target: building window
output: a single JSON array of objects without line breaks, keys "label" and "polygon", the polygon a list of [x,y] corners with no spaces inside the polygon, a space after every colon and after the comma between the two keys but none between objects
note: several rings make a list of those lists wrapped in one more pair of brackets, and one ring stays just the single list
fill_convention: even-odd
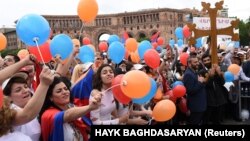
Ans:
[{"label": "building window", "polygon": [[130,27],[130,30],[133,30],[133,27]]},{"label": "building window", "polygon": [[108,22],[109,20],[109,25],[111,25],[111,18],[109,18],[109,19]]},{"label": "building window", "polygon": [[142,26],[145,28],[143,29],[146,29],[146,25]]},{"label": "building window", "polygon": [[140,29],[138,25],[137,28],[138,31]]},{"label": "building window", "polygon": [[156,16],[157,21],[160,21],[159,13],[157,13]]},{"label": "building window", "polygon": [[157,28],[159,28],[159,24],[157,24]]},{"label": "building window", "polygon": [[178,14],[178,22],[182,22],[183,20],[183,15],[182,14]]},{"label": "building window", "polygon": [[150,25],[150,29],[154,28],[152,27],[154,26]]},{"label": "building window", "polygon": [[183,24],[178,24],[179,27],[183,27]]}]

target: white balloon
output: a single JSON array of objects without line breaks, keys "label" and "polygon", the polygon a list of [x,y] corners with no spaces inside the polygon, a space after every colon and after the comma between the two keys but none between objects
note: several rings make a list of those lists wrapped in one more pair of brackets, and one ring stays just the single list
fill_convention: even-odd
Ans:
[{"label": "white balloon", "polygon": [[249,118],[249,111],[245,109],[244,108],[241,112],[241,119],[244,120],[248,120]]},{"label": "white balloon", "polygon": [[226,82],[224,85],[225,88],[229,91],[230,91],[230,87],[233,86],[234,88],[234,83],[232,82]]},{"label": "white balloon", "polygon": [[202,37],[201,42],[204,47],[205,43],[206,45],[207,43],[208,36],[204,36],[206,37]]}]

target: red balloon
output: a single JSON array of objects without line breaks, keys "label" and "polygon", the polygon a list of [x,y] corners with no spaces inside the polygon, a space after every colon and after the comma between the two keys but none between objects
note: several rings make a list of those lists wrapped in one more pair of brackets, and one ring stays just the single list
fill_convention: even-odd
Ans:
[{"label": "red balloon", "polygon": [[0,110],[2,108],[3,104],[3,92],[1,87],[0,89]]},{"label": "red balloon", "polygon": [[178,104],[178,107],[182,113],[187,113],[188,111],[187,105],[187,101],[186,98],[182,97],[181,96],[180,101]]},{"label": "red balloon", "polygon": [[152,45],[153,49],[156,49],[158,46],[157,42],[153,42]]},{"label": "red balloon", "polygon": [[153,49],[150,49],[146,51],[144,55],[144,59],[146,64],[150,67],[155,69],[155,68],[159,67],[160,63],[160,56],[157,51]]},{"label": "red balloon", "polygon": [[186,38],[190,37],[191,33],[189,30],[189,28],[186,24],[183,28],[183,34],[185,38]]},{"label": "red balloon", "polygon": [[165,95],[168,96],[169,96],[169,100],[173,101],[175,104],[177,99],[178,98],[174,97],[173,92],[173,90],[170,90],[166,92]]},{"label": "red balloon", "polygon": [[99,45],[99,50],[102,52],[106,52],[108,48],[108,46],[107,42],[100,42]]},{"label": "red balloon", "polygon": [[183,97],[186,93],[186,88],[182,85],[178,85],[173,88],[173,93],[174,97],[178,98]]},{"label": "red balloon", "polygon": [[164,41],[163,37],[159,37],[157,40],[158,45],[163,45]]},{"label": "red balloon", "polygon": [[188,53],[181,53],[180,58],[181,65],[182,64],[185,66],[187,66],[187,62],[189,55]]},{"label": "red balloon", "polygon": [[84,37],[82,40],[83,45],[87,45],[91,43],[90,39],[88,37]]},{"label": "red balloon", "polygon": [[30,53],[30,54],[34,54],[37,58],[38,61],[41,62],[42,62],[42,60],[43,57],[44,62],[47,63],[52,59],[52,55],[51,54],[49,46],[50,48],[50,46],[48,42],[43,43],[45,44],[39,46],[40,51],[41,51],[42,58],[41,59],[41,57],[39,53],[38,48],[36,46],[32,47],[28,47],[28,49]]},{"label": "red balloon", "polygon": [[119,74],[121,75],[118,75],[113,79],[112,84],[112,88],[113,86],[112,91],[115,98],[116,99],[121,103],[124,104],[128,104],[131,100],[132,99],[128,97],[123,93],[119,84],[121,84],[121,81],[124,75],[123,74]]}]

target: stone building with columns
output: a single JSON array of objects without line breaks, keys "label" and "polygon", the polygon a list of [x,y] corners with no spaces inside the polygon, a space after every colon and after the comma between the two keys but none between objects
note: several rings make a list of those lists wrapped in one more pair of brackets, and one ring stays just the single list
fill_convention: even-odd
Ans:
[{"label": "stone building with columns", "polygon": [[[163,8],[158,9],[150,9],[142,10],[134,12],[127,12],[115,14],[98,15],[94,21],[90,23],[82,23],[77,15],[43,15],[49,23],[52,31],[52,37],[58,34],[63,33],[68,35],[72,38],[76,38],[82,40],[83,37],[88,37],[93,45],[97,48],[99,41],[100,37],[104,34],[115,34],[121,37],[126,30],[129,36],[134,38],[138,40],[140,38],[149,38],[156,32],[160,31],[160,36],[164,38],[166,45],[171,38],[175,38],[174,32],[177,27],[182,27],[188,22],[190,22],[190,18],[194,16],[200,16],[203,14],[195,9],[183,9],[181,10],[177,9]],[[8,48],[23,48],[26,46],[17,39],[8,40]],[[13,37],[13,31],[4,33],[6,37],[10,36]]]}]

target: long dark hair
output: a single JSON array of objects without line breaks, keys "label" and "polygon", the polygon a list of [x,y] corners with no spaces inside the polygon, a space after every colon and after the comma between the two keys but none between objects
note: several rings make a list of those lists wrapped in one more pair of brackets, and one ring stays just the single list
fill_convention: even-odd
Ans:
[{"label": "long dark hair", "polygon": [[[52,107],[57,108],[57,109],[62,111],[62,109],[55,105],[50,99],[51,95],[52,97],[53,90],[57,84],[58,84],[62,82],[65,84],[69,91],[70,91],[70,86],[68,82],[69,80],[64,77],[55,77],[54,80],[50,86],[49,86],[45,100],[40,113],[39,116],[39,120],[41,123],[41,117],[44,112],[49,108]],[[73,97],[71,93],[70,94],[70,103],[73,103]]]},{"label": "long dark hair", "polygon": [[[115,73],[114,68],[108,64],[104,64],[100,66],[97,71],[94,75],[93,80],[93,84],[92,82],[93,86],[93,89],[97,89],[97,90],[101,91],[103,82],[102,83],[101,76],[101,71],[104,69],[102,68],[109,67],[113,70],[114,74]],[[115,74],[113,75],[115,76]]]}]

